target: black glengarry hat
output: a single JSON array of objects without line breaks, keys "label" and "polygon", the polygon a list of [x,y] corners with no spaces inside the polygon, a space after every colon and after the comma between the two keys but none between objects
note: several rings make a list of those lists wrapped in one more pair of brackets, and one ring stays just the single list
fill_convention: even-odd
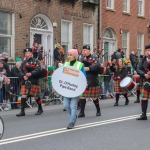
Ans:
[{"label": "black glengarry hat", "polygon": [[83,48],[84,49],[90,50],[90,46],[88,45],[84,45]]},{"label": "black glengarry hat", "polygon": [[150,45],[146,45],[145,47],[145,51],[147,49],[150,49]]},{"label": "black glengarry hat", "polygon": [[28,52],[32,52],[32,49],[31,48],[27,48],[23,50],[23,53]]}]

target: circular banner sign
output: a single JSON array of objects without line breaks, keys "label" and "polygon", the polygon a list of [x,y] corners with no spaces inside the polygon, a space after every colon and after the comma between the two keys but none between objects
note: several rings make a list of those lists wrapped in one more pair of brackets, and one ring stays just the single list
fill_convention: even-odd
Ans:
[{"label": "circular banner sign", "polygon": [[55,91],[61,95],[67,97],[71,98],[76,97],[82,94],[86,88],[87,83],[85,75],[81,71],[76,68],[72,66],[63,66],[65,67],[61,67],[55,70],[52,76],[52,85]]},{"label": "circular banner sign", "polygon": [[0,140],[2,138],[4,131],[4,124],[2,118],[0,116]]}]

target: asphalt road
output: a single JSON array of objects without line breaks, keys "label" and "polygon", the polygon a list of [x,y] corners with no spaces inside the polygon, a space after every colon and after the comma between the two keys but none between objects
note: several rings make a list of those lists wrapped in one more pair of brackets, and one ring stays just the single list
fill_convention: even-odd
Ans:
[{"label": "asphalt road", "polygon": [[[135,97],[130,97],[130,102],[128,106],[124,106],[124,99],[120,99],[119,106],[114,108],[114,99],[100,100],[102,116],[96,118],[96,110],[94,105],[92,101],[88,101],[86,107],[85,112],[86,118],[78,118],[76,124],[75,128],[72,130],[67,130],[66,128],[68,124],[69,117],[67,113],[62,111],[63,107],[62,105],[56,105],[44,106],[44,111],[43,115],[39,116],[35,116],[36,108],[30,108],[26,110],[26,116],[18,118],[14,115],[20,111],[18,110],[4,111],[0,113],[3,119],[5,128],[3,137],[0,141],[0,150],[150,150],[150,116],[147,121],[137,121],[135,118],[141,114],[140,104],[134,104]],[[150,114],[148,110],[148,117]]]}]

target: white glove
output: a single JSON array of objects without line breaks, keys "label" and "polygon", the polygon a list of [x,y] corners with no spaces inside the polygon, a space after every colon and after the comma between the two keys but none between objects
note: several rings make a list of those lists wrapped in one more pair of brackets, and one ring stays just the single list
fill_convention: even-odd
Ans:
[{"label": "white glove", "polygon": [[62,63],[58,63],[58,66],[61,67],[64,65]]},{"label": "white glove", "polygon": [[84,67],[85,71],[89,71],[89,67]]}]

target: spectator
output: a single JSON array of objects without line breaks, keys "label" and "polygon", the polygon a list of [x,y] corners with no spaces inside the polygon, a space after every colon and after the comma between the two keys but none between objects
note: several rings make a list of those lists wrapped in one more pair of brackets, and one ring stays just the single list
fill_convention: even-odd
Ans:
[{"label": "spectator", "polygon": [[41,61],[43,60],[43,47],[40,43],[38,46],[38,60]]},{"label": "spectator", "polygon": [[45,99],[45,95],[48,88],[48,71],[45,66],[41,63],[41,74],[42,74],[44,75],[40,77],[39,82],[41,89],[41,91],[40,96],[41,100]]},{"label": "spectator", "polygon": [[3,83],[4,79],[6,76],[6,71],[3,66],[3,63],[0,59],[0,103],[3,103]]},{"label": "spectator", "polygon": [[132,65],[134,69],[135,70],[136,70],[138,62],[137,56],[136,55],[134,51],[132,51],[130,55],[130,60]]},{"label": "spectator", "polygon": [[60,46],[59,50],[60,56],[60,57],[63,64],[65,60],[65,56],[64,58],[65,55],[65,52],[63,48],[63,47]]},{"label": "spectator", "polygon": [[32,46],[33,58],[37,59],[38,55],[38,43],[35,43],[33,47]]},{"label": "spectator", "polygon": [[111,56],[111,61],[116,60],[116,50]]},{"label": "spectator", "polygon": [[105,68],[104,64],[100,64],[102,65],[100,66],[104,68],[103,72],[99,77],[100,88],[101,94],[101,99],[106,99],[106,95],[104,93],[104,85],[103,87],[104,80],[104,76],[102,75],[105,75],[106,67]]},{"label": "spectator", "polygon": [[107,93],[107,89],[109,93],[109,97],[110,95],[112,98],[113,95],[112,94],[113,92],[111,86],[112,86],[111,83],[111,78],[113,74],[113,73],[110,68],[110,66],[111,62],[109,60],[106,64],[106,68],[105,75],[107,76],[104,76],[104,90],[105,88],[104,93],[105,97]]},{"label": "spectator", "polygon": [[[5,107],[4,110],[10,110],[11,108],[12,103],[13,101],[13,97],[12,93],[13,91],[13,87],[9,78],[5,78],[4,81],[4,86],[5,90],[6,98],[5,100],[7,104],[4,104]],[[7,103],[10,102],[11,102],[11,104]]]},{"label": "spectator", "polygon": [[57,42],[56,47],[54,50],[54,64],[57,68],[58,67],[58,63],[61,62],[61,54],[59,50],[61,46],[60,46]]},{"label": "spectator", "polygon": [[[20,83],[21,79],[19,78],[21,77],[19,67],[20,69],[21,63],[21,61],[17,62],[16,63],[15,68],[14,66],[11,70],[11,76],[14,77],[19,77],[17,78],[12,78],[11,80],[13,87],[13,91],[15,95],[15,101],[13,102],[17,102],[18,101],[18,97],[20,94],[20,87],[21,89],[20,85],[21,87]],[[12,109],[18,108],[17,105],[17,103],[15,103],[11,105],[12,107]]]},{"label": "spectator", "polygon": [[128,73],[131,77],[132,71],[131,64],[129,60],[127,63],[127,75]]},{"label": "spectator", "polygon": [[123,56],[121,49],[119,48],[116,53],[115,55],[117,60],[124,57]]},{"label": "spectator", "polygon": [[4,52],[2,54],[2,58],[1,59],[3,62],[3,66],[6,71],[8,78],[10,75],[10,70],[8,64],[7,64],[9,56],[8,53]]}]

